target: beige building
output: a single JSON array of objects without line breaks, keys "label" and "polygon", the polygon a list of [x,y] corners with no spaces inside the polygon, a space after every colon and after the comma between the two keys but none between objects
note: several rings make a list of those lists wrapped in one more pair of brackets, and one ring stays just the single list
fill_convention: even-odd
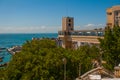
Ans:
[{"label": "beige building", "polygon": [[112,72],[108,70],[103,67],[100,67],[94,68],[82,75],[77,77],[76,80],[120,80],[120,66],[118,66],[113,69],[115,69],[114,72]]},{"label": "beige building", "polygon": [[[80,46],[88,44],[91,45],[91,44],[95,44],[95,45],[100,43],[98,39],[99,38],[103,38],[104,33],[104,29],[87,30],[74,30],[74,18],[72,17],[63,17],[62,20],[62,30],[58,32],[58,36],[61,41],[61,43],[62,47],[67,48],[78,48]],[[107,26],[108,26],[112,28],[113,28],[114,25],[119,25],[120,27],[120,6],[113,6],[112,8],[108,8],[106,11],[107,15]]]},{"label": "beige building", "polygon": [[114,67],[114,73],[117,78],[120,78],[120,63],[118,66]]},{"label": "beige building", "polygon": [[92,69],[84,74],[80,76],[77,78],[75,79],[78,80],[120,80],[120,79],[116,78],[115,77],[114,73],[111,72],[103,67],[99,67]]},{"label": "beige building", "polygon": [[109,7],[106,11],[107,15],[107,26],[110,26],[112,29],[114,25],[119,25],[120,27],[120,5],[118,6],[114,6],[110,8]]},{"label": "beige building", "polygon": [[79,47],[80,46],[87,45],[85,44],[91,45],[96,44],[94,45],[99,44],[99,42],[98,38],[103,38],[104,32],[105,31],[101,29],[89,30],[74,30],[74,18],[72,17],[63,17],[62,20],[62,30],[58,32],[58,38],[59,38],[61,42],[61,46],[65,48],[71,48],[75,49]]}]

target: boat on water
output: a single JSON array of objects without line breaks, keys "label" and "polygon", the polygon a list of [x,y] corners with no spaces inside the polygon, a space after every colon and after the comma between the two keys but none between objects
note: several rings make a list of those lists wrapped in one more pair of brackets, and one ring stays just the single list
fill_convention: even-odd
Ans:
[{"label": "boat on water", "polygon": [[5,51],[6,51],[6,48],[0,48],[0,52]]},{"label": "boat on water", "polygon": [[0,56],[0,62],[2,62],[4,57],[2,56]]},{"label": "boat on water", "polygon": [[0,56],[0,59],[3,59],[4,57],[5,56]]},{"label": "boat on water", "polygon": [[8,63],[3,63],[5,64],[0,64],[0,67],[4,67],[8,65]]},{"label": "boat on water", "polygon": [[0,50],[5,50],[7,48],[1,47]]},{"label": "boat on water", "polygon": [[0,62],[3,62],[3,59],[0,59]]},{"label": "boat on water", "polygon": [[15,55],[15,53],[17,53],[21,51],[22,50],[22,46],[13,46],[12,48],[8,48],[7,51],[13,55]]}]

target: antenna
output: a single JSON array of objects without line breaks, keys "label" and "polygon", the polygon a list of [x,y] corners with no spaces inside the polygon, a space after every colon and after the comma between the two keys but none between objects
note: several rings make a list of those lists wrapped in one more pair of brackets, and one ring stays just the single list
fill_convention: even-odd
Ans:
[{"label": "antenna", "polygon": [[68,1],[67,3],[68,0],[65,1],[66,9],[66,17],[68,17]]}]

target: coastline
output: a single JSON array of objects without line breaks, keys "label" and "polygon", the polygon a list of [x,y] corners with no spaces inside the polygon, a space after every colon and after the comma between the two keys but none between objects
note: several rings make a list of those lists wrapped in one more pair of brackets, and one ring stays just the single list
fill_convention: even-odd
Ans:
[{"label": "coastline", "polygon": [[16,46],[21,46],[28,40],[32,40],[33,37],[38,38],[44,38],[42,37],[47,38],[57,38],[58,36],[58,34],[56,33],[9,33],[11,34],[7,33],[3,33],[1,34],[0,32],[0,38],[1,36],[0,43],[0,47],[3,47],[7,49],[3,52],[4,51],[0,52],[0,56],[4,56],[3,62],[0,62],[0,64],[3,64],[9,62],[12,56],[12,54],[9,54],[11,53],[6,50],[12,47],[18,45]]}]

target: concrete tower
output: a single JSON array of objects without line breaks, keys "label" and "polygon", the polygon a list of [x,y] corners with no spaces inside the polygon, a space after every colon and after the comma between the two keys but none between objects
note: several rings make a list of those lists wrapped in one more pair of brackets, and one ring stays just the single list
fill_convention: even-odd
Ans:
[{"label": "concrete tower", "polygon": [[74,19],[71,17],[63,17],[62,20],[62,31],[73,31],[74,29]]},{"label": "concrete tower", "polygon": [[71,17],[63,17],[62,20],[62,30],[64,34],[63,43],[63,47],[66,48],[72,48],[72,40],[70,35],[70,31],[71,33],[74,29],[74,19]]}]

